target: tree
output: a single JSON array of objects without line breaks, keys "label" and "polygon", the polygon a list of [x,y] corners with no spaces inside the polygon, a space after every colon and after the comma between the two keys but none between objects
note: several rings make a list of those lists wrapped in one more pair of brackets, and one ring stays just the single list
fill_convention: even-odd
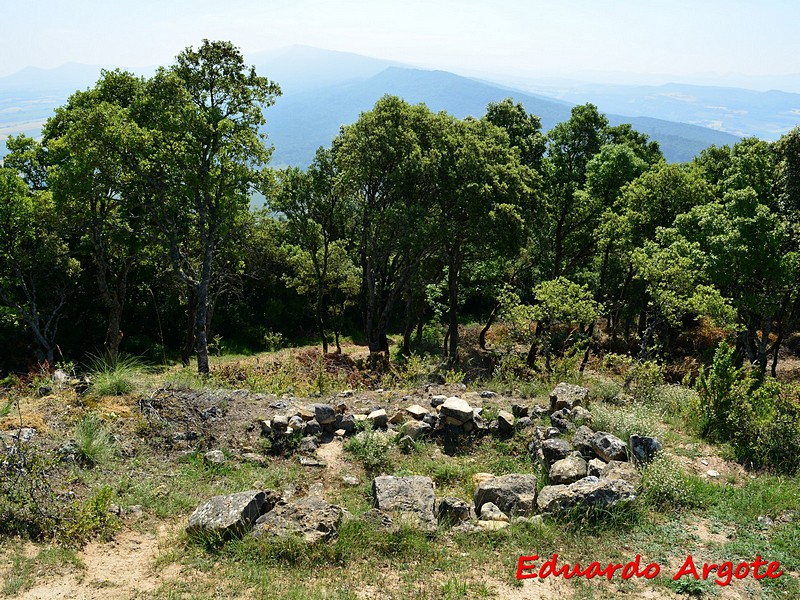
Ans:
[{"label": "tree", "polygon": [[264,186],[264,167],[270,155],[258,130],[265,120],[261,108],[271,105],[280,91],[277,85],[257,75],[254,68],[246,68],[240,52],[230,42],[205,41],[197,50],[190,47],[178,55],[175,66],[159,70],[147,84],[142,105],[137,107],[139,121],[147,134],[136,158],[137,193],[146,207],[145,231],[161,248],[176,275],[187,287],[194,301],[194,331],[199,373],[209,373],[207,329],[209,322],[209,289],[214,278],[215,254],[229,240],[237,235],[237,218],[248,209],[250,197],[254,190]]},{"label": "tree", "polygon": [[538,116],[527,113],[521,103],[514,104],[512,98],[507,98],[497,103],[489,103],[483,119],[505,130],[509,138],[510,145],[518,149],[521,163],[537,171],[541,170],[541,162],[546,149],[546,140],[541,131],[541,122]]},{"label": "tree", "polygon": [[78,261],[71,257],[69,248],[60,235],[59,226],[64,221],[56,215],[50,194],[42,191],[30,192],[27,185],[11,168],[0,168],[0,301],[14,312],[29,328],[35,341],[38,359],[53,363],[56,347],[56,337],[59,323],[63,316],[67,300],[80,269]]}]

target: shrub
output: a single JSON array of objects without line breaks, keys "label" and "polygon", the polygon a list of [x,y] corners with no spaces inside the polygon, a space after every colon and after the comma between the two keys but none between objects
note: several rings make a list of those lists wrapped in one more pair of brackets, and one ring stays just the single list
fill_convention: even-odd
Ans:
[{"label": "shrub", "polygon": [[368,473],[377,473],[388,470],[390,463],[391,440],[389,435],[379,432],[374,431],[368,424],[364,431],[357,434],[348,440],[344,445],[344,449],[353,455],[362,465]]},{"label": "shrub", "polygon": [[655,509],[689,507],[696,503],[686,476],[675,462],[670,457],[663,453],[658,453],[652,461],[642,467],[641,498]]},{"label": "shrub", "polygon": [[92,383],[91,388],[91,394],[98,396],[124,395],[135,390],[135,382],[144,370],[145,366],[140,359],[136,357],[121,355],[115,358],[108,356],[93,356],[89,363],[90,379]]},{"label": "shrub", "polygon": [[89,413],[81,419],[77,425],[74,436],[77,453],[79,461],[88,466],[92,467],[108,460],[113,455],[113,449],[111,437],[101,421],[94,413]]}]

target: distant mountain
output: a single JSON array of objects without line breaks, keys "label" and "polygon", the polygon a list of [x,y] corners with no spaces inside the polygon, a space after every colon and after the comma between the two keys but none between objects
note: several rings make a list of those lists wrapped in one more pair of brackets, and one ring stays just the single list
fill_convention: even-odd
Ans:
[{"label": "distant mountain", "polygon": [[[369,110],[382,95],[391,94],[399,96],[411,103],[423,102],[433,111],[444,110],[460,118],[470,115],[482,117],[488,103],[510,97],[524,105],[527,111],[540,116],[545,131],[569,118],[572,104],[456,75],[449,72],[390,67],[370,78],[283,96],[266,113],[268,123],[266,127],[270,142],[274,145],[273,164],[305,166],[310,162],[317,147],[328,145],[342,125],[354,122],[362,111]],[[700,151],[712,144],[720,145],[736,143],[736,136],[701,127],[651,118],[633,118],[609,114],[612,124],[627,122],[659,142],[667,159],[672,162],[688,161]]]},{"label": "distant mountain", "polygon": [[552,82],[548,84],[537,83],[522,84],[524,88],[540,95],[573,103],[592,102],[604,111],[633,116],[646,116],[698,125],[741,136],[754,136],[774,141],[800,123],[800,94],[777,91],[757,91],[727,87],[715,87],[680,84],[669,84],[658,86],[622,86],[563,82],[559,84]]},{"label": "distant mountain", "polygon": [[[312,160],[316,148],[328,145],[342,125],[354,122],[362,111],[370,110],[383,94],[395,94],[412,103],[424,102],[434,111],[445,110],[459,117],[483,115],[489,102],[511,97],[541,118],[544,131],[569,118],[571,106],[594,100],[614,124],[628,122],[660,143],[667,159],[674,162],[688,161],[706,146],[736,143],[735,135],[695,125],[670,121],[656,104],[651,104],[653,111],[610,108],[623,105],[624,92],[620,90],[618,101],[604,106],[589,93],[595,88],[587,88],[585,97],[578,91],[556,90],[557,98],[440,71],[423,70],[351,53],[329,51],[303,46],[294,46],[278,51],[247,55],[246,62],[256,65],[258,72],[279,83],[284,93],[265,113],[270,143],[275,146],[272,164],[278,166],[294,165],[304,167]],[[20,133],[37,137],[45,120],[76,90],[88,88],[99,78],[101,66],[70,63],[56,69],[27,69],[0,79],[0,158],[5,154],[4,138]],[[545,86],[549,95],[554,95],[553,88]]]}]

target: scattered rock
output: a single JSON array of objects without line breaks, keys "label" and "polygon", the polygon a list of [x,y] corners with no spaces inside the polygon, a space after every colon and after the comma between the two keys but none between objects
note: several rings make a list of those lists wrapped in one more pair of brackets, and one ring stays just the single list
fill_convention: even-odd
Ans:
[{"label": "scattered rock", "polygon": [[533,422],[530,417],[525,416],[517,419],[515,425],[517,429],[524,429],[532,426]]},{"label": "scattered rock", "polygon": [[509,521],[509,517],[502,512],[498,506],[491,502],[487,502],[480,507],[480,521]]},{"label": "scattered rock", "polygon": [[585,457],[590,458],[596,456],[592,444],[592,438],[595,432],[587,426],[581,425],[576,430],[573,436],[572,441],[574,448],[580,452]]},{"label": "scattered rock", "polygon": [[486,399],[492,399],[496,397],[497,395],[496,393],[492,391],[485,390],[480,392],[480,397]]},{"label": "scattered rock", "polygon": [[306,422],[305,433],[308,436],[316,436],[320,435],[322,431],[322,426],[316,419],[312,419]]},{"label": "scattered rock", "polygon": [[491,502],[498,506],[501,511],[508,515],[525,515],[535,513],[537,488],[535,475],[521,474],[510,474],[493,478],[478,485],[474,497],[475,512],[480,513],[481,508],[486,502]]},{"label": "scattered rock", "polygon": [[301,439],[299,445],[298,449],[300,452],[309,454],[313,453],[318,449],[318,445],[315,438],[311,436],[306,436]]},{"label": "scattered rock", "polygon": [[713,470],[708,470],[706,473],[708,477],[713,478],[719,478],[721,474],[717,471],[712,469]]},{"label": "scattered rock", "polygon": [[598,458],[594,458],[590,460],[589,459],[588,464],[587,475],[589,476],[600,477],[607,464],[606,462]]},{"label": "scattered rock", "polygon": [[566,408],[563,408],[552,413],[550,416],[551,425],[561,433],[566,433],[575,428],[574,424],[569,420],[570,416],[570,410]]},{"label": "scattered rock", "polygon": [[433,395],[430,401],[431,407],[435,409],[443,404],[447,400],[447,396],[441,395]]},{"label": "scattered rock", "polygon": [[476,522],[476,526],[481,530],[489,531],[493,531],[505,528],[509,526],[509,521],[498,521],[480,520]]},{"label": "scattered rock", "polygon": [[302,456],[299,459],[300,465],[305,467],[309,467],[324,468],[326,465],[322,462],[321,462],[316,459],[310,457]]},{"label": "scattered rock", "polygon": [[400,410],[395,412],[391,418],[389,419],[389,423],[395,425],[399,425],[404,423],[409,420],[410,416],[405,410]]},{"label": "scattered rock", "polygon": [[657,438],[644,436],[632,435],[630,438],[630,446],[632,459],[635,464],[640,465],[649,463],[662,449],[662,445]]},{"label": "scattered rock", "polygon": [[628,502],[636,499],[634,487],[629,483],[622,480],[600,479],[590,476],[568,485],[559,485],[545,486],[539,493],[537,501],[538,508],[544,513],[549,513],[569,510],[578,506],[586,506],[596,508],[608,507],[621,502]]},{"label": "scattered rock", "polygon": [[550,392],[550,413],[554,412],[563,408],[571,409],[580,405],[585,405],[588,399],[589,390],[583,387],[561,382]]},{"label": "scattered rock", "polygon": [[518,419],[523,418],[529,417],[529,407],[526,405],[516,404],[512,404],[511,411],[514,417]]},{"label": "scattered rock", "polygon": [[555,462],[565,458],[570,455],[573,449],[571,445],[566,440],[559,438],[553,438],[551,439],[545,439],[541,444],[541,450],[546,464],[548,468]]},{"label": "scattered rock", "polygon": [[186,530],[189,535],[229,537],[235,535],[242,535],[251,529],[258,518],[272,508],[278,499],[276,492],[268,491],[250,490],[233,494],[214,496],[198,507],[191,515]]},{"label": "scattered rock", "polygon": [[421,420],[428,414],[428,410],[417,404],[413,404],[405,409],[408,414],[415,420]]},{"label": "scattered rock", "polygon": [[570,415],[573,423],[582,425],[586,423],[590,423],[592,420],[592,416],[590,412],[585,408],[581,406],[576,406],[571,410]]},{"label": "scattered rock", "polygon": [[301,536],[306,543],[314,543],[335,537],[343,515],[343,510],[340,506],[329,504],[317,496],[311,496],[292,502],[280,501],[268,512],[259,518],[256,522],[253,534],[257,539],[270,536],[285,537],[292,535]]},{"label": "scattered rock", "polygon": [[367,419],[372,425],[373,429],[381,429],[386,427],[388,423],[388,416],[385,409],[377,409],[379,410],[374,410],[368,414]]},{"label": "scattered rock", "polygon": [[379,510],[390,514],[393,521],[406,521],[416,527],[429,531],[435,530],[436,526],[434,511],[435,500],[433,482],[429,477],[417,476],[398,477],[394,476],[380,476],[373,479],[373,506]]},{"label": "scattered rock", "polygon": [[404,433],[413,439],[417,439],[431,432],[433,428],[427,422],[412,420],[405,423],[403,429]]},{"label": "scattered rock", "polygon": [[515,418],[512,414],[504,410],[500,410],[498,414],[498,428],[501,433],[510,433],[514,431]]},{"label": "scattered rock", "polygon": [[607,462],[612,460],[627,461],[627,445],[619,438],[609,433],[600,431],[594,434],[591,441],[592,447],[596,454],[601,458]]},{"label": "scattered rock", "polygon": [[272,418],[271,424],[272,430],[276,432],[281,433],[286,431],[289,425],[289,420],[287,416],[283,415],[277,415]]},{"label": "scattered rock", "polygon": [[628,462],[616,461],[611,461],[603,467],[600,476],[601,478],[610,479],[621,479],[626,481],[635,486],[641,481],[641,475],[636,467],[632,464]]},{"label": "scattered rock", "polygon": [[440,416],[454,420],[453,424],[459,425],[471,421],[474,415],[472,407],[464,400],[455,396],[446,399],[444,403],[440,405]]},{"label": "scattered rock", "polygon": [[226,458],[224,454],[221,450],[212,450],[204,453],[204,460],[208,463],[216,465],[221,465],[226,462]]},{"label": "scattered rock", "polygon": [[258,465],[263,465],[267,463],[265,457],[259,454],[251,452],[241,454],[241,460],[248,462]]},{"label": "scattered rock", "polygon": [[343,475],[342,480],[346,485],[353,486],[358,486],[361,482],[359,478],[352,475]]},{"label": "scattered rock", "polygon": [[553,484],[569,484],[581,479],[587,475],[587,462],[579,456],[571,455],[563,459],[556,461],[551,465],[548,473],[549,481]]},{"label": "scattered rock", "polygon": [[470,504],[460,499],[450,497],[446,497],[438,502],[437,509],[437,517],[439,521],[449,524],[454,524],[470,520],[472,517],[472,508]]},{"label": "scattered rock", "polygon": [[315,420],[321,425],[327,425],[333,423],[336,419],[336,412],[332,406],[328,404],[317,403],[312,406],[314,413]]}]

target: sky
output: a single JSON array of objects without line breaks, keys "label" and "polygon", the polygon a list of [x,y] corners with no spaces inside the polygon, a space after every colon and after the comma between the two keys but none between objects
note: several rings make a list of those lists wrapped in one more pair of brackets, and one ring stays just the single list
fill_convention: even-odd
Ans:
[{"label": "sky", "polygon": [[132,69],[171,64],[173,57],[188,45],[198,45],[203,38],[232,40],[246,54],[297,44],[356,53],[469,74],[527,77],[547,75],[631,83],[675,81],[740,84],[755,88],[784,88],[787,75],[800,75],[799,1],[793,0],[498,0],[341,0],[336,2],[313,0],[0,0],[0,77],[30,66],[50,68],[69,62],[105,65]]}]

